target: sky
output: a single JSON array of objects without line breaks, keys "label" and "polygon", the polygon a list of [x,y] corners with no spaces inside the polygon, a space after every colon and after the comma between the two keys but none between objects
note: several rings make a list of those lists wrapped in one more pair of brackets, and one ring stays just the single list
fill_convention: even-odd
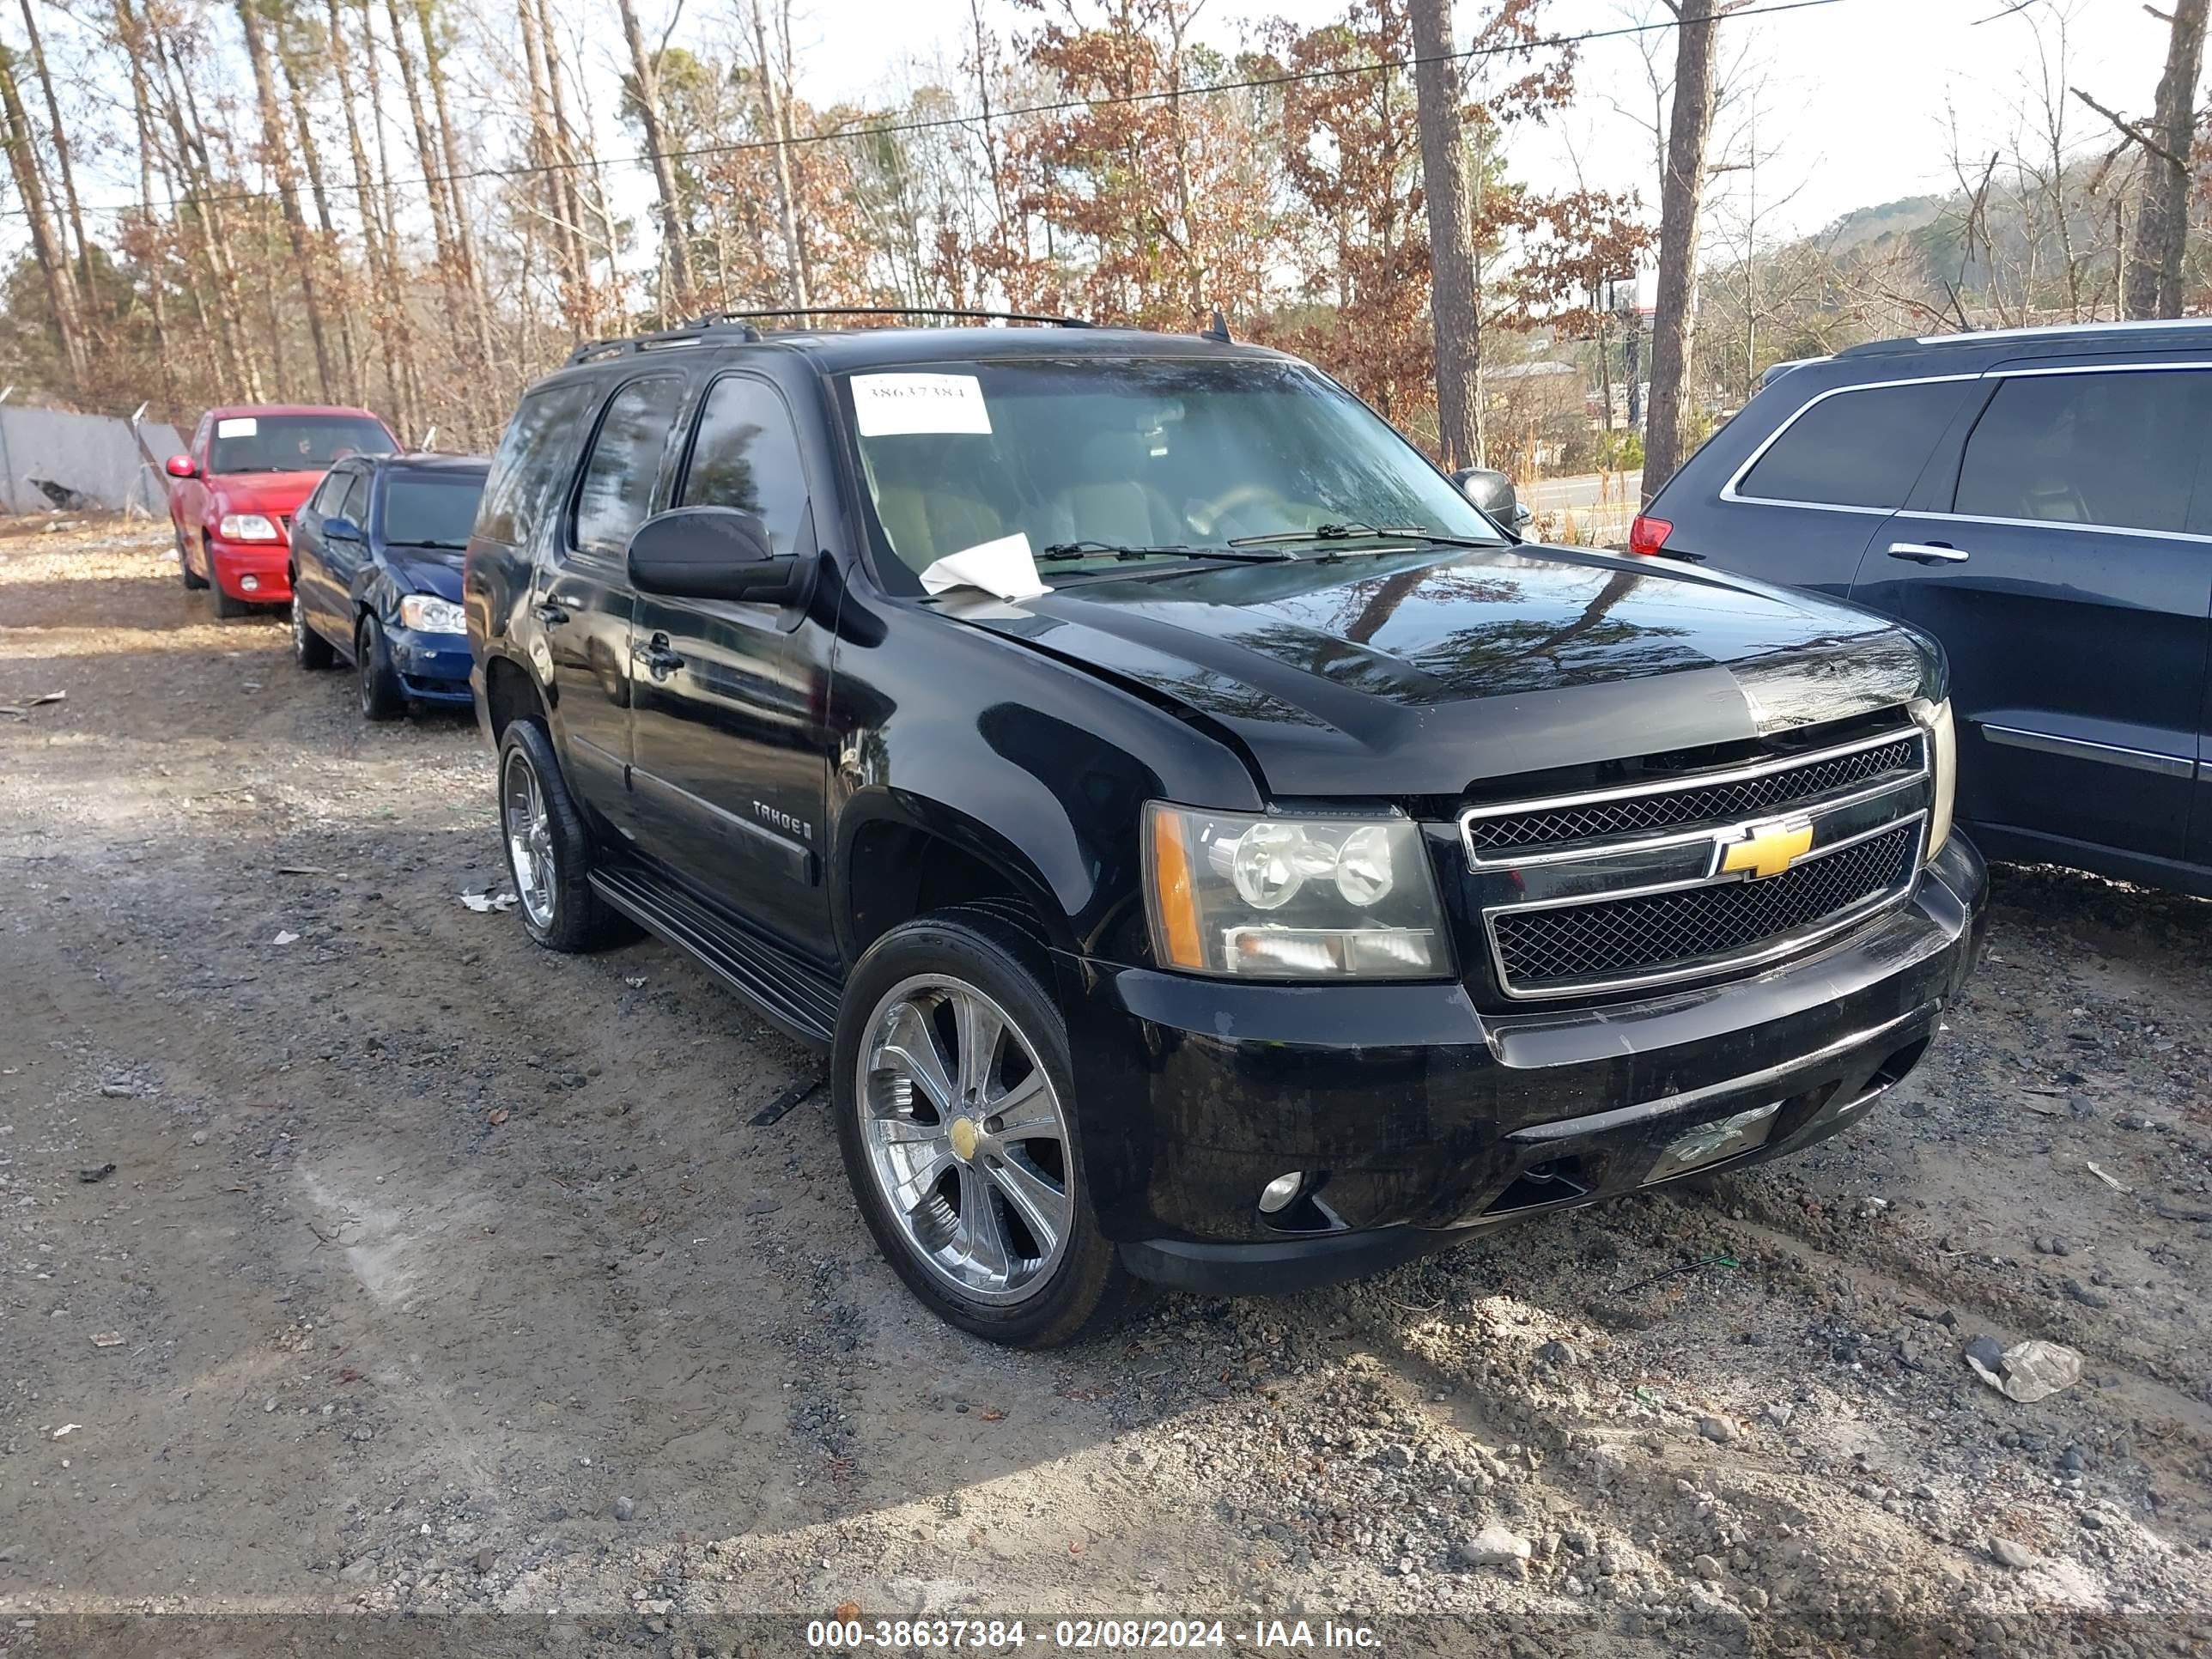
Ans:
[{"label": "sky", "polygon": [[[1826,5],[1724,25],[1722,47],[1759,118],[1722,123],[1756,142],[1761,234],[1814,232],[1855,208],[1950,188],[1953,117],[1965,151],[1984,159],[2020,126],[2022,111],[2040,122],[2045,82],[2079,87],[2111,108],[2147,112],[2163,64],[2166,30],[2135,0],[2078,0],[2057,9],[2042,0],[2025,13],[1999,16],[2014,0],[1836,0]],[[887,85],[925,80],[912,65],[957,65],[969,23],[969,0],[793,0],[800,82],[816,103],[867,100]],[[1577,159],[1591,187],[1642,190],[1656,216],[1656,161],[1650,136],[1617,106],[1643,113],[1650,108],[1650,82],[1635,39],[1586,44],[1573,107],[1539,131],[1516,135],[1510,170],[1538,189],[1571,185]],[[1199,17],[1199,36],[1229,49],[1272,16],[1307,27],[1341,15],[1342,0],[1211,0]],[[1548,0],[1542,27],[1559,34],[1618,27],[1662,15],[1657,0]],[[2109,126],[2079,100],[2062,95],[2068,135],[2101,148]],[[1002,36],[1036,23],[1005,0],[985,0],[986,22]],[[1457,41],[1468,40],[1481,8],[1459,0]],[[1671,33],[1643,36],[1671,64]],[[2062,76],[2060,15],[2067,17]]]}]

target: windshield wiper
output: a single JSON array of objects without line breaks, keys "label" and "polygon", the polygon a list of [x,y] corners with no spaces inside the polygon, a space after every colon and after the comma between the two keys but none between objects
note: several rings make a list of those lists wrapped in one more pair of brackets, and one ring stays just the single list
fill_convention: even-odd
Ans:
[{"label": "windshield wiper", "polygon": [[1297,531],[1231,538],[1227,544],[1234,549],[1260,544],[1296,543],[1341,542],[1366,538],[1413,539],[1437,545],[1487,549],[1510,544],[1502,541],[1485,540],[1442,534],[1422,526],[1377,526],[1358,521],[1322,524],[1310,531]]},{"label": "windshield wiper", "polygon": [[1223,560],[1241,562],[1271,562],[1285,561],[1294,556],[1286,551],[1263,550],[1233,542],[1224,547],[1195,547],[1185,544],[1138,545],[1114,544],[1094,540],[1078,540],[1048,545],[1033,556],[1038,562],[1109,556],[1121,562],[1156,556]]}]

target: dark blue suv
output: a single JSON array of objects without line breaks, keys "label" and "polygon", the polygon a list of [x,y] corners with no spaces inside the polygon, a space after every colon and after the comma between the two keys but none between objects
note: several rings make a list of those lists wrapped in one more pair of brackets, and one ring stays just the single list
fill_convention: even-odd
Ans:
[{"label": "dark blue suv", "polygon": [[471,661],[460,605],[462,560],[489,465],[484,458],[410,454],[349,459],[333,466],[295,515],[291,534],[292,633],[295,659],[307,670],[325,669],[343,655],[354,665],[362,714],[370,720],[396,720],[412,704],[469,705]]},{"label": "dark blue suv", "polygon": [[2212,897],[2212,320],[2000,331],[1870,343],[1791,368],[1771,381],[1667,484],[1637,525],[1631,547],[1850,599],[1925,629],[1948,651],[1960,753],[1959,813],[1991,857],[2053,861]]}]

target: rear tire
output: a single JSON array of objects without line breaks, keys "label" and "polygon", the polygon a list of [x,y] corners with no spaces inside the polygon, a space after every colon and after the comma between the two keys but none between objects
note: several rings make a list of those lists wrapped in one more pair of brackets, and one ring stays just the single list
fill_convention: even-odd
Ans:
[{"label": "rear tire", "polygon": [[335,653],[330,643],[314,630],[306,615],[298,589],[296,572],[293,579],[293,594],[290,608],[293,652],[297,665],[307,672],[319,672],[331,668],[335,663]]},{"label": "rear tire", "polygon": [[878,1247],[917,1298],[945,1321],[990,1341],[1034,1350],[1064,1344],[1118,1321],[1146,1289],[1127,1272],[1091,1207],[1074,1115],[1072,1065],[1065,1024],[1046,987],[1047,963],[1033,938],[1003,915],[981,907],[957,907],[890,929],[861,957],[845,988],[831,1061],[834,1112],[848,1180]]},{"label": "rear tire", "polygon": [[595,848],[585,817],[568,790],[547,728],[535,717],[512,720],[501,735],[498,755],[497,792],[503,843],[526,931],[537,944],[563,953],[588,952],[625,940],[632,933],[625,920],[602,901],[587,879]]},{"label": "rear tire", "polygon": [[394,720],[406,714],[407,701],[403,686],[390,658],[389,649],[376,617],[366,614],[357,625],[355,643],[355,664],[361,713],[367,720],[380,722]]}]

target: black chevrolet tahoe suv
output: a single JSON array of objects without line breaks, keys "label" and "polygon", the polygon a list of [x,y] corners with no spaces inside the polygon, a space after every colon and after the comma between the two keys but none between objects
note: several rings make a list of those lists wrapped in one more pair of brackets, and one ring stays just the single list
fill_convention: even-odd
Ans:
[{"label": "black chevrolet tahoe suv", "polygon": [[582,349],[523,397],[492,466],[464,584],[478,715],[497,750],[498,806],[525,927],[550,949],[587,951],[640,924],[689,951],[787,1031],[830,1049],[832,1109],[852,1188],[883,1252],[921,1301],[969,1332],[1025,1346],[1064,1340],[1114,1313],[1144,1281],[1229,1292],[1292,1288],[1377,1268],[1523,1217],[1798,1150],[1852,1122],[1915,1066],[1970,969],[1986,881],[1978,855],[1951,827],[1952,740],[1942,656],[1921,636],[1855,608],[1678,564],[1521,544],[1470,498],[1498,499],[1496,475],[1455,483],[1346,390],[1297,358],[1230,341],[1078,326],[767,330],[727,318]]}]

